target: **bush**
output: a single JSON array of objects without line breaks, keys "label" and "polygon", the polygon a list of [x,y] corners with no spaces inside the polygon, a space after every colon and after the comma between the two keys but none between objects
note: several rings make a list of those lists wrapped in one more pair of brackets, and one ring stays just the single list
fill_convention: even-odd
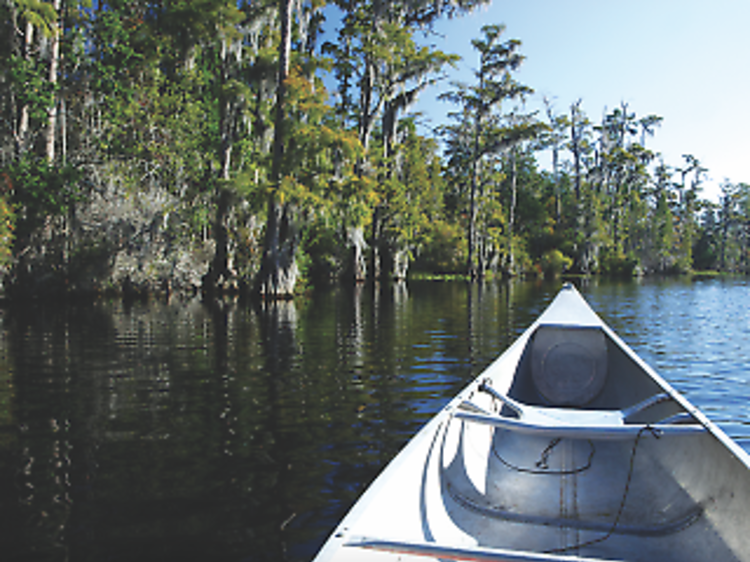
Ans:
[{"label": "bush", "polygon": [[622,252],[608,248],[603,250],[600,259],[600,273],[615,277],[634,277],[640,268],[639,260],[632,255],[626,255]]},{"label": "bush", "polygon": [[552,278],[560,276],[564,272],[568,270],[573,265],[573,259],[565,255],[559,250],[553,249],[544,253],[541,259],[541,267],[545,277]]},{"label": "bush", "polygon": [[334,229],[329,227],[323,220],[315,220],[304,230],[302,242],[298,251],[297,260],[300,271],[300,282],[316,285],[330,283],[342,274],[344,245]]},{"label": "bush", "polygon": [[428,230],[425,234],[418,257],[414,264],[414,269],[422,272],[446,274],[465,273],[468,247],[464,234],[460,226],[442,221],[431,222]]},{"label": "bush", "polygon": [[12,261],[15,224],[15,215],[12,208],[8,202],[6,196],[0,194],[0,268],[4,268],[10,265]]},{"label": "bush", "polygon": [[27,157],[0,171],[5,181],[6,190],[11,198],[13,209],[17,216],[17,234],[21,239],[43,224],[46,218],[66,214],[71,204],[79,197],[77,185],[79,173],[71,166],[59,168],[50,165],[44,160],[32,157]]}]

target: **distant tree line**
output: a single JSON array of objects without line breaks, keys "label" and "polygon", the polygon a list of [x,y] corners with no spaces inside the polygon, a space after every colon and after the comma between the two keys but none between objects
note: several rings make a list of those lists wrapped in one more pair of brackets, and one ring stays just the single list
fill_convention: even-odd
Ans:
[{"label": "distant tree line", "polygon": [[[669,164],[647,147],[662,117],[637,115],[624,103],[592,122],[579,99],[566,109],[546,101],[545,112],[526,112],[523,102],[534,90],[514,77],[523,60],[520,41],[505,38],[503,25],[487,25],[472,43],[477,56],[472,82],[445,84],[447,123],[428,135],[421,132],[410,109],[425,88],[438,82],[459,57],[430,46],[430,35],[439,19],[460,18],[485,0],[293,0],[265,1],[187,0],[139,1],[7,0],[0,7],[0,258],[8,290],[157,289],[248,290],[269,298],[287,297],[309,283],[405,277],[410,269],[431,273],[513,275],[680,273],[696,269],[748,273],[750,185],[724,182],[718,204],[700,198],[706,170],[692,154]],[[552,170],[540,170],[538,156],[551,153]]]}]

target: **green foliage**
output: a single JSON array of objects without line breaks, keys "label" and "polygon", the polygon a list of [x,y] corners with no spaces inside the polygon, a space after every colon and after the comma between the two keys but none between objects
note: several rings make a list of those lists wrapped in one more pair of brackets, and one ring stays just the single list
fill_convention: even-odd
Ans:
[{"label": "green foliage", "polygon": [[12,0],[16,4],[20,18],[28,22],[35,27],[41,29],[45,36],[50,36],[53,32],[53,25],[57,18],[57,14],[52,4],[39,0]]},{"label": "green foliage", "polygon": [[627,255],[610,247],[606,247],[603,251],[600,257],[600,273],[616,277],[632,277],[636,275],[639,270],[639,263],[637,258],[632,255]]},{"label": "green foliage", "polygon": [[[694,270],[703,272],[720,269],[724,271],[731,271],[732,265],[726,261],[728,257],[731,260],[733,252],[725,246],[722,253],[722,243],[715,229],[705,224],[700,233],[693,250],[693,268]],[[725,261],[722,265],[722,255]]]},{"label": "green foliage", "polygon": [[18,104],[28,108],[30,118],[35,124],[47,118],[47,109],[52,105],[54,98],[54,89],[48,81],[46,64],[36,58],[28,58],[15,55],[10,55],[9,60],[9,77],[16,90],[16,99]]},{"label": "green foliage", "polygon": [[[451,121],[440,130],[442,145],[419,129],[408,107],[458,58],[418,42],[416,31],[446,13],[464,13],[480,3],[337,2],[342,18],[335,42],[317,45],[325,21],[318,0],[300,2],[292,27],[292,52],[283,110],[283,149],[278,181],[271,182],[280,35],[277,3],[218,0],[170,0],[160,3],[112,1],[88,10],[88,2],[71,3],[59,14],[43,0],[18,0],[0,5],[1,138],[0,265],[12,262],[10,248],[55,216],[66,215],[80,200],[81,185],[116,185],[122,198],[141,190],[166,190],[172,217],[179,215],[179,243],[200,245],[224,227],[237,274],[248,278],[261,260],[262,217],[270,200],[292,209],[294,236],[300,238],[298,265],[304,280],[337,278],[348,263],[352,231],[384,255],[414,256],[421,271],[462,272],[471,253],[484,272],[496,268],[507,274],[557,275],[565,271],[629,276],[641,271],[675,274],[697,268],[750,272],[750,186],[726,183],[715,207],[700,199],[704,168],[689,154],[673,167],[659,162],[646,143],[662,120],[657,116],[639,117],[623,103],[592,124],[578,102],[559,114],[547,106],[548,126],[513,106],[532,90],[512,77],[524,58],[518,40],[504,40],[504,26],[490,22],[473,43],[479,62],[472,84],[456,84],[444,96]],[[42,141],[56,100],[65,102],[65,124],[57,122],[58,138],[66,141],[68,167],[44,162]],[[48,38],[63,17],[59,81],[50,80]],[[551,173],[538,170],[539,150],[555,150],[555,170]],[[106,251],[69,250],[105,259]]]},{"label": "green foliage", "polygon": [[[456,120],[456,124],[442,129],[443,135],[447,137],[447,148],[451,166],[464,170],[456,183],[468,192],[461,198],[468,203],[466,224],[468,245],[467,269],[472,278],[483,275],[487,266],[494,267],[498,252],[502,253],[503,268],[512,275],[517,268],[514,262],[517,189],[515,158],[520,146],[539,133],[539,124],[530,116],[519,116],[515,112],[501,114],[502,104],[521,99],[534,90],[514,80],[512,73],[519,68],[525,57],[519,53],[521,42],[515,39],[501,41],[505,26],[492,24],[482,26],[482,37],[472,41],[480,62],[473,84],[453,83],[453,90],[441,97],[459,106],[459,111],[449,114]],[[499,182],[500,175],[510,178],[509,199],[502,204],[492,190]],[[502,221],[503,231],[498,228]]]},{"label": "green foliage", "polygon": [[[15,213],[17,236],[23,237],[44,223],[45,217],[64,215],[79,197],[78,184],[78,173],[74,167],[57,167],[49,165],[46,160],[30,157],[18,161],[12,165],[0,170],[0,175],[4,177],[10,197],[3,200],[12,210],[11,214],[0,212],[0,221],[4,217],[11,218]],[[2,228],[0,228],[0,238],[2,238]]]},{"label": "green foliage", "polygon": [[553,249],[543,253],[541,260],[541,268],[545,276],[551,278],[558,277],[572,266],[573,262],[572,258],[565,256],[559,249]]},{"label": "green foliage", "polygon": [[442,196],[444,183],[442,178],[436,142],[417,134],[413,121],[405,120],[402,124],[402,141],[393,146],[388,156],[384,152],[376,151],[372,161],[380,181],[374,186],[373,193],[380,237],[374,243],[379,244],[389,251],[406,250],[412,255],[430,238],[432,226],[441,219],[443,207]]},{"label": "green foliage", "polygon": [[306,225],[300,246],[300,255],[302,259],[298,261],[301,277],[316,285],[329,283],[338,279],[342,273],[345,248],[340,237],[335,229],[326,221],[319,218]]},{"label": "green foliage", "polygon": [[[330,212],[344,185],[351,185],[354,161],[361,155],[361,144],[353,133],[342,130],[334,123],[331,107],[327,103],[327,92],[318,78],[312,80],[305,76],[300,66],[295,66],[290,72],[287,83],[289,114],[285,128],[285,147],[281,183],[276,192],[276,198],[281,203],[291,202],[311,209],[324,209]],[[347,167],[342,169],[341,162],[349,162]]]},{"label": "green foliage", "polygon": [[120,11],[111,8],[100,12],[94,22],[93,30],[95,54],[89,60],[89,70],[94,90],[100,95],[108,110],[123,118],[126,114],[123,109],[119,109],[122,103],[132,102],[139,85],[138,76],[146,59],[145,44],[138,39],[144,39],[147,32],[143,21],[124,11],[128,8],[124,7]]},{"label": "green foliage", "polygon": [[541,267],[528,250],[527,240],[520,236],[514,236],[511,248],[507,249],[507,239],[505,242],[506,245],[504,249],[506,256],[512,251],[514,257],[513,270],[509,272],[504,270],[504,274],[520,275],[532,277],[538,277],[541,271]]},{"label": "green foliage", "polygon": [[12,253],[15,236],[15,228],[16,216],[12,206],[9,202],[8,192],[10,191],[12,184],[8,175],[4,173],[0,173],[0,179],[3,183],[3,192],[0,196],[0,267],[7,267],[12,263],[13,251]]},{"label": "green foliage", "polygon": [[432,273],[447,274],[455,274],[464,272],[466,260],[467,246],[464,230],[461,225],[441,220],[437,220],[429,223],[423,235],[423,240],[419,254],[414,266],[416,270]]}]

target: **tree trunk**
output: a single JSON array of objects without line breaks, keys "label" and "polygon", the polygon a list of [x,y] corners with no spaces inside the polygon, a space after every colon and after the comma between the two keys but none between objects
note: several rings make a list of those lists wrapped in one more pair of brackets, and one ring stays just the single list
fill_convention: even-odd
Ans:
[{"label": "tree trunk", "polygon": [[207,273],[203,280],[204,288],[207,292],[212,292],[231,283],[234,277],[229,265],[229,253],[228,248],[229,236],[226,222],[230,205],[230,191],[221,185],[217,189],[217,199],[213,227],[213,234],[215,246],[214,256]]},{"label": "tree trunk", "polygon": [[547,116],[550,123],[552,138],[552,162],[553,178],[555,198],[555,218],[558,229],[561,217],[561,190],[559,174],[559,149],[560,145],[558,137],[558,122],[554,114],[551,103],[546,96],[543,99],[545,104]]},{"label": "tree trunk", "polygon": [[366,57],[365,64],[364,76],[362,81],[360,97],[360,117],[358,127],[359,138],[366,153],[367,149],[368,151],[370,138],[372,133],[373,123],[374,119],[371,113],[372,98],[375,78],[375,70],[370,57]]},{"label": "tree trunk", "polygon": [[382,250],[383,258],[383,280],[391,279],[395,281],[405,281],[408,275],[409,259],[407,248],[400,247],[399,245],[389,245]]},{"label": "tree trunk", "polygon": [[[60,56],[60,38],[62,31],[62,27],[59,22],[61,17],[61,0],[54,0],[53,5],[57,15],[58,19],[52,26],[52,36],[50,40],[50,51],[49,82],[54,91],[58,82],[58,71]],[[46,150],[45,150],[47,161],[50,165],[54,163],[55,157],[55,139],[57,120],[58,105],[56,92],[53,96],[53,103],[48,109],[48,125],[46,135]]]},{"label": "tree trunk", "polygon": [[382,258],[380,245],[381,231],[381,221],[380,217],[381,213],[381,206],[377,205],[373,212],[371,236],[371,272],[373,280],[378,281],[383,273],[382,262]]},{"label": "tree trunk", "polygon": [[468,239],[467,272],[471,280],[475,280],[478,276],[478,270],[475,257],[476,253],[476,244],[477,198],[479,167],[479,147],[480,125],[480,115],[478,110],[476,119],[473,144],[473,152],[471,176],[470,195],[469,221],[468,228]]},{"label": "tree trunk", "polygon": [[515,267],[513,245],[515,218],[515,213],[517,202],[517,180],[516,157],[516,150],[513,148],[510,155],[510,179],[511,197],[509,209],[508,230],[508,273],[513,276]]},{"label": "tree trunk", "polygon": [[60,101],[60,107],[61,133],[60,137],[61,143],[61,161],[64,166],[67,161],[67,110],[64,96],[61,96]]},{"label": "tree trunk", "polygon": [[580,140],[581,130],[577,126],[577,119],[579,112],[580,99],[571,106],[571,136],[572,150],[574,162],[575,197],[577,202],[579,202],[581,197],[581,185]]},{"label": "tree trunk", "polygon": [[[208,271],[203,280],[204,290],[210,293],[220,288],[220,285],[227,286],[233,283],[235,276],[229,265],[229,237],[227,223],[231,200],[231,194],[227,185],[230,178],[232,151],[233,146],[231,101],[222,94],[219,94],[219,123],[220,141],[219,152],[220,170],[216,188],[216,206],[213,229],[215,248],[214,256]],[[227,45],[223,41],[220,54],[220,88],[222,89],[229,79],[227,65]]]},{"label": "tree trunk", "polygon": [[561,217],[561,189],[559,175],[559,152],[557,144],[554,145],[552,153],[552,159],[553,175],[555,198],[555,218],[558,229]]},{"label": "tree trunk", "polygon": [[356,283],[360,283],[365,281],[367,276],[367,268],[365,252],[366,244],[362,227],[352,227],[347,230],[347,246],[349,249],[349,256],[346,258],[350,261],[346,265],[346,270],[347,278],[352,280]]},{"label": "tree trunk", "polygon": [[271,178],[273,189],[268,198],[268,213],[264,246],[264,253],[257,288],[262,297],[269,299],[287,298],[293,296],[298,270],[295,258],[296,238],[292,226],[292,216],[294,209],[288,204],[282,204],[278,201],[277,196],[281,180],[284,151],[284,129],[286,82],[288,77],[291,51],[291,33],[293,0],[280,0],[279,5],[281,21],[281,39],[279,49],[279,68],[277,82],[277,96],[273,146],[273,156]]},{"label": "tree trunk", "polygon": [[[371,111],[373,93],[375,78],[375,69],[371,57],[366,55],[360,90],[360,109],[358,127],[358,133],[364,154],[368,154],[374,119],[374,115]],[[379,204],[373,211],[370,244],[370,265],[369,269],[373,280],[378,281],[382,273],[382,258],[380,250],[380,218],[381,208]],[[357,164],[357,173],[361,178],[368,172],[365,168],[365,162],[364,158]]]},{"label": "tree trunk", "polygon": [[[481,106],[482,102],[480,100],[480,107],[477,107],[474,128],[474,133],[472,155],[471,184],[470,189],[470,207],[469,211],[467,268],[469,276],[472,281],[476,279],[481,275],[481,271],[477,267],[476,261],[477,247],[477,239],[476,226],[478,210],[477,193],[479,188],[480,144],[480,140],[482,133],[483,110]],[[479,81],[480,87],[480,91],[484,91],[485,79],[485,62],[484,55],[481,56]]]},{"label": "tree trunk", "polygon": [[[27,149],[29,129],[29,114],[30,110],[28,104],[24,104],[21,109],[19,121],[16,136],[16,146],[17,156],[20,157],[24,155]],[[30,60],[34,31],[33,25],[28,21],[26,25],[26,30],[24,38],[24,55],[27,60]]]},{"label": "tree trunk", "polygon": [[296,244],[296,236],[292,229],[291,218],[293,211],[290,205],[282,205],[275,201],[269,201],[268,220],[266,230],[265,248],[258,289],[261,296],[269,300],[274,300],[282,298],[289,298],[293,296],[298,274],[298,269],[295,258]]}]

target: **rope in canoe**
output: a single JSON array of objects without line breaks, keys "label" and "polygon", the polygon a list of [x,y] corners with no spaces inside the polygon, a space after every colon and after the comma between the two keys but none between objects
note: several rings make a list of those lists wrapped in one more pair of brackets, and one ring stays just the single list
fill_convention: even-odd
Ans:
[{"label": "rope in canoe", "polygon": [[559,548],[543,551],[549,554],[556,554],[568,552],[601,543],[609,539],[616,531],[625,507],[630,490],[634,469],[636,455],[641,438],[645,432],[650,432],[655,438],[660,439],[660,433],[649,425],[645,425],[637,434],[635,438],[630,458],[628,473],[621,501],[617,513],[609,530],[603,536],[590,540]]},{"label": "rope in canoe", "polygon": [[554,470],[549,470],[549,457],[552,451],[562,440],[562,438],[554,438],[542,452],[539,460],[535,464],[535,468],[517,466],[506,459],[505,460],[494,445],[492,449],[495,456],[503,465],[510,469],[521,473],[543,475],[563,476],[577,474],[588,470],[591,466],[596,450],[592,441],[588,440],[590,447],[590,452],[586,462],[584,465],[570,469]]}]

